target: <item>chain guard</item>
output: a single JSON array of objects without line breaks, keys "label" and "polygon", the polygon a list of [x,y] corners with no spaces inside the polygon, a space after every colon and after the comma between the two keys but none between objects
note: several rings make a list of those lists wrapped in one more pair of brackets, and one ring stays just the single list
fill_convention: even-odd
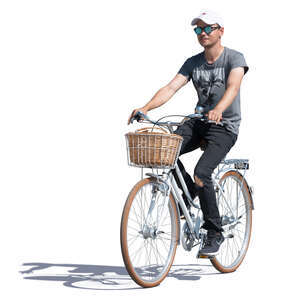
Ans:
[{"label": "chain guard", "polygon": [[194,239],[192,235],[188,226],[187,222],[186,221],[182,227],[181,232],[181,243],[183,247],[186,251],[191,251],[192,248],[194,244]]}]

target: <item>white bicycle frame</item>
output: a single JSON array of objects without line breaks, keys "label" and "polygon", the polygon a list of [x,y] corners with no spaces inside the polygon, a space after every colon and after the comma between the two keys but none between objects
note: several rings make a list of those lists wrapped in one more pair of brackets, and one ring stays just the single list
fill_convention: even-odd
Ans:
[{"label": "white bicycle frame", "polygon": [[[182,187],[183,191],[191,205],[197,209],[198,209],[198,214],[195,222],[193,219],[188,210],[181,194],[182,190],[178,186],[174,177],[170,169],[168,172],[163,171],[162,176],[154,173],[146,173],[146,175],[156,178],[157,182],[160,187],[159,189],[164,192],[165,196],[168,197],[170,192],[175,199],[177,206],[178,214],[179,216],[179,211],[178,204],[181,208],[185,217],[186,222],[194,239],[200,239],[199,230],[201,225],[203,221],[199,214],[201,207],[194,203],[189,192],[182,174],[177,164],[175,166],[175,171]],[[218,197],[223,197],[224,202],[231,214],[234,219],[228,225],[224,225],[223,228],[225,232],[237,223],[239,219],[238,210],[235,215],[232,209],[227,200],[222,187],[219,183],[221,176],[225,173],[232,170],[236,171],[238,170],[230,165],[235,164],[248,163],[248,159],[223,159],[215,171],[212,176],[212,180],[215,187],[217,187],[220,192],[220,196]],[[237,199],[237,204],[242,193],[242,187],[245,181],[247,185],[245,178],[245,174],[247,169],[245,167],[243,174],[240,173],[242,180],[240,184],[237,188],[239,189]],[[178,217],[178,228],[180,231],[180,220]],[[180,244],[180,239],[178,239],[177,243]],[[251,201],[253,205],[253,200],[251,196]],[[151,213],[152,209],[148,212]],[[150,203],[150,207],[152,206]]]},{"label": "white bicycle frame", "polygon": [[[189,212],[181,195],[181,190],[178,186],[170,168],[166,173],[164,168],[162,175],[159,175],[154,173],[146,173],[146,175],[156,178],[159,189],[167,197],[171,192],[175,200],[178,214],[179,216],[179,211],[178,204],[181,208],[185,217],[186,222],[192,235],[192,239],[199,239],[201,238],[199,234],[200,230],[200,226],[204,220],[200,218],[199,213],[201,210],[200,206],[194,203],[189,192],[182,174],[176,162],[175,167],[175,171],[178,177],[184,193],[192,206],[199,210],[195,221],[189,213]],[[244,181],[247,183],[245,179],[245,174],[249,164],[249,159],[230,159],[226,160],[225,157],[220,163],[213,174],[212,179],[214,187],[217,187],[234,219],[229,222],[228,226],[222,226],[225,232],[237,223],[239,218],[238,211],[235,217],[233,211],[227,200],[222,188],[219,183],[222,174],[232,170],[236,171],[239,169],[243,169],[245,173],[241,174],[242,178],[240,185],[239,193],[237,199],[238,202]],[[173,126],[178,126],[184,123],[166,122],[153,122],[148,117],[146,123],[150,123],[169,128],[170,133],[173,133]],[[154,205],[155,197],[152,197],[149,209],[148,215],[151,214]],[[252,194],[253,189],[249,187],[252,205],[252,209],[254,210]],[[180,233],[180,218],[178,218],[177,225]],[[180,244],[180,237],[176,243]],[[142,180],[143,178],[143,167],[142,169]],[[198,116],[196,114],[189,116]],[[243,166],[241,167],[235,167],[237,166]],[[146,117],[148,116],[142,115]]]}]

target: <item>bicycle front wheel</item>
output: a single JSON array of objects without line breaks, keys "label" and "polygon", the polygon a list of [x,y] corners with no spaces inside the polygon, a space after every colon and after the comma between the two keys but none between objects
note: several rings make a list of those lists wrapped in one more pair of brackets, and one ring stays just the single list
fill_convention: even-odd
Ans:
[{"label": "bicycle front wheel", "polygon": [[219,183],[223,192],[223,195],[217,187],[217,202],[224,232],[225,241],[223,242],[217,255],[210,259],[214,267],[221,272],[224,273],[232,272],[236,270],[242,262],[246,254],[250,240],[252,225],[252,206],[250,192],[247,183],[240,173],[236,171],[227,171],[222,177]]},{"label": "bicycle front wheel", "polygon": [[145,178],[137,183],[130,192],[124,207],[121,222],[120,235],[122,255],[126,269],[133,280],[142,287],[153,287],[159,285],[167,275],[173,262],[175,256],[179,234],[177,225],[178,217],[175,201],[171,193],[166,195],[160,190],[156,179],[152,178]]}]

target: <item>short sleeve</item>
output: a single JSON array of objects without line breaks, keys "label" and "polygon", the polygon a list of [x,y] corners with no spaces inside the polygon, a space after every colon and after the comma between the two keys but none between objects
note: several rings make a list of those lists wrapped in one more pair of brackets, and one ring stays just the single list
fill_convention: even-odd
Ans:
[{"label": "short sleeve", "polygon": [[187,78],[188,82],[191,79],[193,66],[191,59],[192,58],[190,58],[186,60],[178,72],[179,73],[183,75]]},{"label": "short sleeve", "polygon": [[230,60],[230,70],[231,70],[238,67],[243,67],[244,69],[244,74],[246,74],[249,68],[246,62],[243,54],[237,51],[233,53]]}]

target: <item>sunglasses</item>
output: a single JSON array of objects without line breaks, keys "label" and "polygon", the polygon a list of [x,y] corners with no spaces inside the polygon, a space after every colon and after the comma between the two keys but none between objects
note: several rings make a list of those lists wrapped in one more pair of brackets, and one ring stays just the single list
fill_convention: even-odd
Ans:
[{"label": "sunglasses", "polygon": [[203,27],[195,27],[194,30],[197,35],[200,35],[203,31],[208,35],[213,31],[222,27],[219,26],[215,27],[213,27],[209,25],[208,26],[201,28]]}]

